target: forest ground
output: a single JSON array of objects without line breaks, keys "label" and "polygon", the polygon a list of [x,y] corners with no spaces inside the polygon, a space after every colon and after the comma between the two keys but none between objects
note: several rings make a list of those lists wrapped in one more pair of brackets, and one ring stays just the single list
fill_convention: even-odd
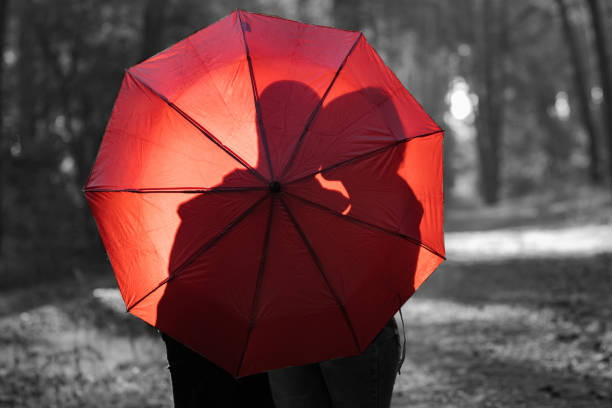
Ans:
[{"label": "forest ground", "polygon": [[[446,221],[447,259],[403,307],[407,348],[406,361],[395,385],[393,407],[608,407],[612,406],[612,209],[612,201],[607,194],[596,199],[559,202],[556,207],[514,203],[490,209],[456,208],[448,211]],[[86,273],[71,273],[65,281],[0,292],[0,407],[171,407],[171,392],[163,345],[154,329],[125,313],[111,271],[93,279]]]}]

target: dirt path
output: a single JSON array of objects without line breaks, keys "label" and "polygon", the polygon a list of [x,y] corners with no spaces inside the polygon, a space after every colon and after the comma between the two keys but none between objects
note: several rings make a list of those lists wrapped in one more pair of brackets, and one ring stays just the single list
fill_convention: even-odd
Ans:
[{"label": "dirt path", "polygon": [[[451,233],[447,236],[449,258],[403,308],[407,341],[407,360],[396,384],[393,407],[562,407],[608,408],[612,406],[612,251],[611,229],[595,225],[574,227],[493,229],[487,232]],[[170,385],[161,341],[152,329],[128,314],[114,312],[101,304],[116,301],[116,290],[93,291],[95,287],[111,287],[114,281],[110,274],[99,283],[87,285],[48,285],[0,294],[0,407],[171,407]],[[536,234],[540,247],[526,255],[517,249],[517,242],[527,241]],[[590,241],[592,245],[569,245],[576,238]],[[558,252],[557,242],[565,249]]]},{"label": "dirt path", "polygon": [[542,258],[479,262],[449,262],[440,267],[421,289],[403,308],[408,342],[405,369],[396,384],[393,407],[612,407],[612,327],[611,323],[612,305],[612,254],[579,258]]}]

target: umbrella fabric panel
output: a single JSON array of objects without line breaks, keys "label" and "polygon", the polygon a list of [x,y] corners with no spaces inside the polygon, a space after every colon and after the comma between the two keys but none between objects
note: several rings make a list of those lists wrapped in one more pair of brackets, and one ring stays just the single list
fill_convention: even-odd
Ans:
[{"label": "umbrella fabric panel", "polygon": [[118,282],[119,286],[128,309],[157,287],[204,246],[224,231],[224,229],[252,207],[265,196],[266,191],[196,194],[172,193],[158,193],[138,194],[130,192],[85,192]]},{"label": "umbrella fabric panel", "polygon": [[439,127],[427,114],[384,63],[362,36],[347,59],[323,104],[323,108],[314,120],[300,147],[293,163],[284,180],[291,181],[316,171],[321,167],[325,168],[359,155],[367,153],[395,141],[440,131]]},{"label": "umbrella fabric panel", "polygon": [[[304,138],[302,143],[298,150],[294,161],[285,178],[286,182],[289,183],[309,175],[321,169],[325,169],[396,143],[397,139],[391,131],[385,118],[375,106],[388,99],[388,93],[380,88],[367,88],[349,92],[334,99],[323,107],[317,114]],[[332,87],[331,94],[337,84]],[[395,114],[396,120],[399,115]]]},{"label": "umbrella fabric panel", "polygon": [[327,310],[321,310],[303,318],[287,315],[272,319],[259,320],[253,329],[239,374],[241,376],[288,366],[295,366],[307,364],[359,353],[349,329],[344,323],[344,317],[339,308],[335,307]]},{"label": "umbrella fabric panel", "polygon": [[148,322],[177,340],[187,345],[230,373],[237,375],[238,367],[246,342],[257,278],[260,265],[267,220],[270,209],[269,200],[262,200],[249,214],[227,231],[216,243],[196,258],[190,265],[174,278],[135,305],[130,312]]},{"label": "umbrella fabric panel", "polygon": [[[312,176],[286,186],[286,191],[330,209],[392,232],[408,236],[432,249],[443,256],[444,252],[443,238],[442,171],[442,133],[411,139],[406,142],[396,143],[374,154],[366,155],[358,160],[354,160],[319,174],[316,181]],[[335,183],[340,183],[347,198],[347,202],[335,199],[329,194],[320,194],[328,189],[322,188],[320,183]],[[337,188],[333,184],[329,188]]]},{"label": "umbrella fabric panel", "polygon": [[129,71],[142,82],[198,124],[210,135],[219,141],[225,148],[234,153],[266,178],[271,177],[266,163],[259,160],[262,148],[256,128],[256,114],[249,65],[247,61],[240,24],[236,12],[227,17],[189,37],[164,51],[133,67]]},{"label": "umbrella fabric panel", "polygon": [[344,312],[340,301],[317,262],[311,251],[280,198],[274,198],[272,216],[265,257],[265,265],[253,312],[253,328],[245,354],[241,375],[251,372],[263,364],[257,359],[264,353],[272,357],[266,362],[268,369],[322,360],[359,351],[352,332],[351,324]]},{"label": "umbrella fabric panel", "polygon": [[244,172],[230,180],[224,178],[227,174],[244,167],[209,140],[197,129],[156,95],[136,80],[128,72],[125,76],[99,151],[96,161],[85,189],[154,189],[210,188],[222,182],[228,187],[261,185],[260,181],[251,174]]},{"label": "umbrella fabric panel", "polygon": [[340,182],[346,191],[347,197],[347,204],[342,203],[338,200],[330,200],[328,194],[320,194],[322,189],[310,178],[305,179],[287,186],[286,191],[328,208],[338,213],[342,213],[395,233],[403,233],[419,239],[421,238],[419,227],[420,221],[423,215],[423,206],[405,179],[398,173],[403,160],[407,143],[396,144],[380,152],[346,164],[320,174],[320,179]]},{"label": "umbrella fabric panel", "polygon": [[[443,133],[436,133],[428,136],[415,138],[406,142],[404,157],[397,172],[399,177],[405,180],[419,201],[423,210],[419,225],[419,232],[421,242],[442,256],[445,256],[443,225]],[[400,224],[399,232],[411,236],[411,226],[414,226],[411,213],[404,213],[405,218]]]},{"label": "umbrella fabric panel", "polygon": [[[261,111],[264,133],[267,140],[275,176],[279,176],[286,164],[311,115],[334,80],[335,76],[357,40],[359,33],[309,25],[268,16],[238,11],[241,20],[246,44],[251,60],[254,82]],[[284,81],[291,81],[292,86],[285,85],[282,93],[271,85]]]},{"label": "umbrella fabric panel", "polygon": [[[435,123],[406,89],[391,70],[387,67],[373,48],[367,43],[366,39],[362,37],[348,58],[345,65],[340,73],[336,82],[330,91],[329,97],[324,105],[331,103],[337,98],[350,92],[371,89],[381,89],[388,94],[388,100],[379,100],[372,108],[377,110],[386,120],[390,129],[398,141],[399,140],[441,130],[439,126]],[[395,117],[397,111],[400,117]]]},{"label": "umbrella fabric panel", "polygon": [[299,316],[315,314],[331,308],[337,308],[338,304],[307,247],[279,199],[274,199],[274,207],[265,259],[265,264],[256,313],[256,321],[275,319],[286,316]]},{"label": "umbrella fabric panel", "polygon": [[311,245],[329,279],[332,286],[338,293],[351,321],[362,350],[366,347],[387,322],[423,281],[423,276],[428,276],[443,259],[439,256],[421,248],[418,244],[411,240],[354,221],[288,195],[286,202]]}]

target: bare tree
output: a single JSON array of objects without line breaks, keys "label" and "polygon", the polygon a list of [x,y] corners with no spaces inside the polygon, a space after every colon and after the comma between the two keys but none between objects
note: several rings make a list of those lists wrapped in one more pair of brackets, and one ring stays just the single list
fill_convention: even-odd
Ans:
[{"label": "bare tree", "polygon": [[477,138],[477,143],[480,171],[480,185],[483,198],[487,204],[494,204],[499,201],[500,173],[500,143],[502,138],[503,120],[503,101],[502,97],[504,85],[503,57],[507,47],[505,2],[499,2],[495,0],[484,0],[477,3],[474,13],[474,27],[475,41],[480,59],[477,65],[477,74],[478,79],[476,90],[479,98],[476,118]]},{"label": "bare tree", "polygon": [[568,7],[565,0],[556,0],[561,19],[563,32],[569,51],[569,56],[572,66],[574,86],[579,106],[580,118],[587,133],[589,142],[588,147],[588,151],[590,160],[589,165],[589,172],[590,180],[595,184],[601,183],[602,177],[599,167],[599,159],[597,134],[594,120],[590,106],[589,87],[587,84],[586,72],[583,64],[577,37],[571,24]]},{"label": "bare tree", "polygon": [[598,0],[587,0],[592,21],[599,71],[601,79],[601,86],[603,95],[602,106],[602,111],[605,133],[607,135],[608,147],[608,161],[610,178],[612,178],[612,81],[608,56],[608,47],[606,35],[605,17]]},{"label": "bare tree", "polygon": [[4,139],[3,116],[2,101],[4,96],[3,91],[3,83],[2,79],[4,74],[4,62],[2,57],[4,53],[5,34],[7,22],[7,16],[8,0],[0,0],[0,255],[2,252],[2,240],[4,231],[3,215],[4,217],[3,198],[3,191],[4,181],[3,183],[5,161],[3,145]]}]

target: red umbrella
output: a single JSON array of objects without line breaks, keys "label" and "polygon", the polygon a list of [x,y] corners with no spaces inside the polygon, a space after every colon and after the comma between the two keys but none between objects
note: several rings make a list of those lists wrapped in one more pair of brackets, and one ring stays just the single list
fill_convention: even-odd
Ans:
[{"label": "red umbrella", "polygon": [[237,377],[289,365],[297,365],[361,353],[390,318],[443,260],[442,199],[442,132],[386,66],[360,33],[304,24],[269,16],[237,11],[127,71],[85,192],[114,270],[128,311],[192,348]]}]

